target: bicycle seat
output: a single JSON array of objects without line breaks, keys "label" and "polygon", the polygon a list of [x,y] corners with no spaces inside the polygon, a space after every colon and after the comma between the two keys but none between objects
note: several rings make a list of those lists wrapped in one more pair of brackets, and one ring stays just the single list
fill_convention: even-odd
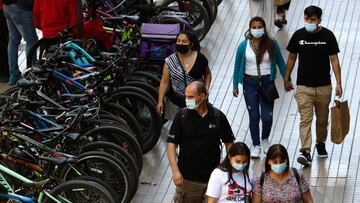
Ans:
[{"label": "bicycle seat", "polygon": [[12,148],[8,154],[13,157],[33,163],[37,163],[37,162],[33,155],[29,153],[26,149],[19,147],[14,147],[16,148]]},{"label": "bicycle seat", "polygon": [[37,86],[40,85],[40,82],[36,81],[31,81],[23,78],[21,79],[17,82],[17,86],[20,87],[24,88],[33,86]]},{"label": "bicycle seat", "polygon": [[120,15],[116,17],[106,18],[105,19],[105,23],[116,24],[122,23],[122,21],[126,21],[131,24],[135,24],[139,21],[140,17],[138,16],[122,15]]},{"label": "bicycle seat", "polygon": [[57,165],[61,165],[65,163],[75,163],[77,161],[77,157],[72,155],[61,153],[56,153],[52,154],[52,157],[39,156],[41,157],[38,157],[42,160],[48,161]]},{"label": "bicycle seat", "polygon": [[50,180],[51,179],[46,179],[41,181],[29,183],[23,183],[23,186],[26,188],[38,189],[39,190],[43,189],[44,185],[48,183]]}]

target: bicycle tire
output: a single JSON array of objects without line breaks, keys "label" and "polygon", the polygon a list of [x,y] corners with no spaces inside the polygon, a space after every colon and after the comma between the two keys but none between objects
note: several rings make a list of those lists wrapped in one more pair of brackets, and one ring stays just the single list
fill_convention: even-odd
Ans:
[{"label": "bicycle tire", "polygon": [[155,101],[159,100],[158,99],[159,93],[157,89],[149,84],[145,82],[139,81],[129,81],[124,83],[125,86],[132,86],[140,88],[144,90],[150,94]]},{"label": "bicycle tire", "polygon": [[214,0],[201,0],[200,3],[201,1],[208,14],[209,20],[209,27],[211,27],[211,26],[215,20],[214,10],[213,1]]},{"label": "bicycle tire", "polygon": [[121,161],[126,167],[130,175],[130,181],[134,183],[134,186],[129,193],[129,197],[131,200],[134,196],[138,188],[140,171],[138,169],[135,161],[127,151],[115,144],[108,142],[99,141],[97,142],[90,143],[82,147],[82,151],[84,152],[91,151],[103,151],[112,155]]},{"label": "bicycle tire", "polygon": [[[136,117],[140,124],[143,128],[142,132],[143,138],[143,148],[145,153],[151,150],[156,144],[160,136],[161,132],[162,124],[160,114],[156,110],[156,106],[152,102],[142,95],[135,92],[119,92],[112,95],[111,99],[118,102],[130,111]],[[145,114],[149,116],[147,118],[140,117]],[[146,111],[145,113],[142,111]]]},{"label": "bicycle tire", "polygon": [[[81,188],[82,190],[85,188],[89,189],[89,194],[95,195],[95,191],[104,201],[104,202],[111,203],[115,203],[117,202],[106,189],[100,184],[95,182],[82,180],[70,180],[60,184],[50,191],[50,194],[53,196],[61,194],[66,191],[70,189],[71,192],[66,194],[74,194],[74,190],[73,189],[77,189]],[[45,197],[44,201],[42,202],[47,203],[51,203],[54,201],[49,198],[50,197]],[[85,202],[94,202],[94,197],[90,198]],[[76,203],[77,202],[76,200],[74,201],[70,201]],[[75,190],[75,191],[79,192],[81,190]],[[92,192],[90,192],[91,189]],[[64,196],[63,194],[62,197]]]},{"label": "bicycle tire", "polygon": [[[28,54],[26,58],[26,66],[27,68],[31,67],[34,63],[33,59],[40,60],[44,50],[41,50],[41,46],[42,46],[44,42],[43,38],[41,38],[33,44],[33,45],[30,49]],[[37,53],[39,48],[40,48],[39,53]]]},{"label": "bicycle tire", "polygon": [[115,200],[119,198],[115,190],[109,186],[110,185],[103,180],[99,178],[91,176],[80,176],[78,177],[77,177],[71,180],[83,180],[97,183],[104,187],[111,195]]},{"label": "bicycle tire", "polygon": [[147,98],[156,106],[157,102],[150,93],[149,93],[143,89],[140,88],[135,86],[127,86],[126,85],[116,88],[116,92],[135,92],[144,96]]},{"label": "bicycle tire", "polygon": [[[157,88],[160,86],[161,76],[161,74],[159,77],[154,73],[147,71],[135,71],[130,75],[141,77],[145,77],[146,80],[145,81],[154,87]],[[141,79],[140,81],[142,81]]]},{"label": "bicycle tire", "polygon": [[115,116],[125,120],[126,121],[126,125],[128,125],[135,135],[142,149],[144,141],[141,132],[141,127],[139,123],[135,117],[129,110],[122,106],[114,103],[108,103],[104,105],[103,104],[103,108],[111,110],[113,115],[115,115]]},{"label": "bicycle tire", "polygon": [[[139,170],[142,170],[143,162],[143,160],[141,148],[139,144],[135,138],[127,133],[125,130],[112,126],[100,126],[87,132],[82,135],[86,138],[90,138],[94,141],[107,141],[118,144],[121,147],[128,151],[131,156],[133,157],[137,164]],[[124,143],[124,140],[128,141],[126,142],[128,143]]]},{"label": "bicycle tire", "polygon": [[102,179],[112,187],[117,193],[119,198],[117,202],[128,202],[129,196],[129,192],[132,186],[130,182],[129,175],[124,164],[120,162],[117,158],[105,152],[97,151],[91,151],[82,153],[77,156],[78,159],[76,163],[69,164],[64,166],[61,171],[60,179],[67,181],[80,176],[93,176]]}]

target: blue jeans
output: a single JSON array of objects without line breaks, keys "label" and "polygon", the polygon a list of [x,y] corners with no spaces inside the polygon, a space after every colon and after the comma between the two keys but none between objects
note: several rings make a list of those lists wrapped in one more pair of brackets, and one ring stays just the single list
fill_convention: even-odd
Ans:
[{"label": "blue jeans", "polygon": [[[259,79],[245,76],[243,84],[243,91],[246,105],[248,110],[250,121],[249,120],[250,127],[250,131],[254,147],[255,146],[260,145],[260,141],[259,124],[261,117],[262,125],[262,135],[261,139],[268,139],[270,134],[273,120],[273,112],[274,102],[267,102],[263,100],[261,96],[258,92],[257,89],[259,85]],[[262,78],[263,87],[269,85],[271,81],[270,81],[269,77]]]},{"label": "blue jeans", "polygon": [[26,56],[32,46],[38,39],[35,30],[32,11],[25,10],[19,7],[15,4],[10,4],[8,5],[4,5],[3,11],[6,18],[7,23],[9,31],[8,57],[9,65],[9,69],[10,75],[20,75],[21,73],[18,67],[18,49],[22,38],[23,38],[26,43]]}]

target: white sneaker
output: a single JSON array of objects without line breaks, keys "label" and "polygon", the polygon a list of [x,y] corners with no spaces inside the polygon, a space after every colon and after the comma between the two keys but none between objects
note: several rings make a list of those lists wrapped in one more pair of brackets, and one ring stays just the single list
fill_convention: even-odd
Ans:
[{"label": "white sneaker", "polygon": [[260,148],[261,147],[257,145],[256,147],[255,145],[251,153],[251,158],[257,158],[255,159],[259,158],[261,152]]},{"label": "white sneaker", "polygon": [[270,146],[269,140],[268,139],[264,139],[263,141],[262,139],[262,147],[265,154],[267,154],[268,150]]}]

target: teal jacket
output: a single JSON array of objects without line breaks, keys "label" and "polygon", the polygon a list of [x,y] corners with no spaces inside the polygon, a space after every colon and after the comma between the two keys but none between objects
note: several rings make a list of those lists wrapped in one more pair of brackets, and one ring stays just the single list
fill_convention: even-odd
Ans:
[{"label": "teal jacket", "polygon": [[[233,88],[236,89],[238,88],[238,83],[243,84],[244,77],[245,73],[245,54],[248,40],[247,39],[243,41],[242,41],[239,46],[236,53],[236,57],[235,61],[233,79]],[[270,74],[270,80],[275,80],[277,71],[276,66],[277,64],[278,66],[281,74],[284,79],[285,74],[285,70],[286,68],[285,63],[278,44],[274,39],[274,43],[275,47],[273,56],[271,61]]]}]

